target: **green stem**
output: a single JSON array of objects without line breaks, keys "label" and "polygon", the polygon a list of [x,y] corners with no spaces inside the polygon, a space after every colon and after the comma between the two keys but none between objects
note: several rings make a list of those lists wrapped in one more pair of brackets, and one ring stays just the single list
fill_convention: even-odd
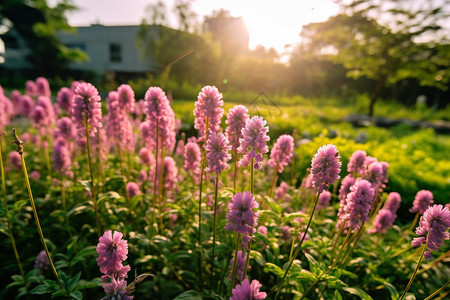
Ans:
[{"label": "green stem", "polygon": [[214,265],[215,253],[216,233],[216,219],[217,207],[218,191],[219,175],[220,174],[216,173],[215,196],[214,206],[213,225],[213,242],[212,247],[211,266],[210,285],[210,290],[212,293],[213,287]]},{"label": "green stem", "polygon": [[250,182],[251,194],[254,195],[254,158],[252,158],[251,161],[251,167],[250,165],[251,172],[251,176],[250,180],[251,180]]},{"label": "green stem", "polygon": [[412,283],[416,275],[422,261],[424,257],[424,253],[426,250],[426,244],[422,245],[422,250],[418,262],[414,271],[406,288],[402,294],[399,299],[400,300],[404,299],[404,298]]},{"label": "green stem", "polygon": [[412,232],[415,226],[416,225],[419,218],[419,212],[417,212],[414,219],[413,224],[412,222],[411,227],[407,230],[410,232]]},{"label": "green stem", "polygon": [[269,193],[269,197],[272,197],[274,188],[275,188],[276,183],[278,175],[278,163],[277,161],[277,165],[275,169],[274,175],[272,180],[270,189]]},{"label": "green stem", "polygon": [[96,189],[94,179],[92,164],[91,160],[89,134],[87,117],[85,121],[86,134],[86,138],[87,144],[86,143],[87,148],[87,152],[89,168],[91,180],[92,190],[92,195],[94,210],[95,215],[97,232],[99,236],[101,235],[100,224],[99,225],[98,213]]},{"label": "green stem", "polygon": [[23,153],[19,152],[19,153],[21,157],[22,167],[28,192],[29,198],[31,203],[34,216],[36,224],[40,237],[43,246],[49,261],[51,269],[55,276],[57,282],[60,286],[63,290],[64,289],[60,281],[59,277],[52,260],[48,249],[45,240],[40,224],[36,208],[34,201],[28,176],[24,158]]},{"label": "green stem", "polygon": [[232,293],[232,290],[234,286],[236,272],[237,260],[238,251],[240,243],[240,235],[241,234],[237,233],[236,243],[234,257],[233,267],[229,293],[229,297],[231,297]]},{"label": "green stem", "polygon": [[334,253],[336,246],[340,236],[342,233],[344,228],[345,222],[342,222],[341,226],[340,227],[339,231],[333,244],[332,251],[332,253]]},{"label": "green stem", "polygon": [[425,299],[425,300],[429,300],[430,299],[440,292],[447,287],[450,283],[450,281],[446,281],[448,282],[432,294],[426,298]]},{"label": "green stem", "polygon": [[[156,162],[154,170],[154,178],[152,196],[152,220],[151,233],[150,237],[153,237],[154,229],[156,221],[156,211],[155,213],[156,207],[156,193],[157,173],[158,166],[159,148],[159,136],[158,123],[158,119],[156,119],[156,143],[155,156]],[[161,169],[161,165],[160,163],[160,167]]]},{"label": "green stem", "polygon": [[351,234],[351,230],[348,230],[348,232],[342,244],[341,248],[336,257],[333,263],[330,268],[327,272],[327,274],[330,274],[332,270],[337,263],[340,256],[347,243],[348,239]]},{"label": "green stem", "polygon": [[164,179],[164,166],[165,150],[166,149],[162,148],[161,153],[160,173],[159,174],[159,184],[158,191],[159,189],[158,196],[159,201],[158,205],[158,209],[160,225],[160,230],[162,230],[163,224],[162,220],[163,214],[163,208],[164,196],[163,189],[165,184]]},{"label": "green stem", "polygon": [[247,272],[249,264],[250,255],[252,244],[252,240],[250,240],[249,245],[249,250],[248,250],[245,264],[242,280],[240,281],[243,281],[245,279]]},{"label": "green stem", "polygon": [[238,154],[236,149],[234,152],[234,164],[233,185],[233,189],[236,194],[236,185],[238,169]]},{"label": "green stem", "polygon": [[0,166],[2,182],[2,190],[3,194],[4,206],[7,218],[7,223],[9,234],[16,259],[22,277],[24,277],[24,273],[16,245],[14,235],[13,235],[9,212],[7,204],[6,192],[5,177],[3,162],[2,151],[1,144],[0,147]]},{"label": "green stem", "polygon": [[343,266],[345,267],[348,263],[351,257],[351,255],[354,250],[355,249],[358,242],[364,232],[364,228],[366,223],[363,223],[357,233],[354,239],[353,244],[345,254],[343,260]]},{"label": "green stem", "polygon": [[269,294],[269,297],[271,293],[272,294],[279,288],[286,277],[291,267],[293,262],[296,258],[300,251],[303,242],[306,236],[310,226],[317,204],[319,196],[319,193],[316,193],[316,198],[314,204],[308,223],[301,240],[295,251],[294,255],[290,261],[288,266],[282,278],[278,283],[271,291]]},{"label": "green stem", "polygon": [[450,250],[449,250],[436,259],[429,265],[421,269],[416,275],[416,276],[421,274],[426,271],[434,267],[437,263],[441,261],[450,255]]}]

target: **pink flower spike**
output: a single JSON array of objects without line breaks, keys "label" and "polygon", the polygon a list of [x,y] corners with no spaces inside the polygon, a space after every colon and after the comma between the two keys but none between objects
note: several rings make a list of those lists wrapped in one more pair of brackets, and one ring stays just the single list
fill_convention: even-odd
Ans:
[{"label": "pink flower spike", "polygon": [[97,247],[97,252],[100,256],[96,259],[101,272],[109,275],[114,274],[118,271],[123,269],[122,262],[127,259],[128,251],[128,246],[127,241],[122,239],[123,235],[119,232],[109,230],[105,232],[103,236],[99,240]]},{"label": "pink flower spike", "polygon": [[232,291],[232,296],[229,300],[257,300],[266,299],[267,295],[265,292],[260,292],[260,288],[263,286],[257,280],[253,280],[251,284],[249,282],[248,278],[245,278],[243,282],[240,284],[236,285],[234,289]]},{"label": "pink flower spike", "polygon": [[[194,124],[194,128],[198,130],[198,135],[201,140],[204,140],[206,137],[206,130],[208,129],[212,132],[218,132],[221,120],[224,112],[222,106],[223,106],[222,95],[215,86],[205,86],[198,95],[197,99],[193,113],[195,117]],[[206,120],[208,120],[209,128],[206,128]]]},{"label": "pink flower spike", "polygon": [[206,145],[205,149],[207,152],[206,156],[208,160],[208,165],[205,170],[206,172],[210,173],[215,172],[218,176],[223,170],[227,170],[230,166],[226,163],[231,159],[231,155],[228,153],[231,148],[224,134],[220,132],[216,134],[215,132],[210,132]]},{"label": "pink flower spike", "polygon": [[313,185],[318,191],[320,194],[323,190],[327,189],[330,184],[334,184],[340,177],[339,176],[341,169],[340,155],[335,145],[330,144],[320,147],[315,155],[312,160],[311,172]]},{"label": "pink flower spike", "polygon": [[240,144],[240,140],[242,137],[242,128],[246,125],[246,121],[249,117],[248,114],[248,110],[245,106],[241,105],[237,105],[230,109],[227,115],[227,120],[224,122],[229,125],[226,129],[225,133],[227,138],[229,142],[232,147],[232,152],[237,152]]},{"label": "pink flower spike", "polygon": [[292,157],[294,148],[294,140],[292,136],[284,134],[280,136],[277,140],[272,149],[270,157],[268,163],[273,169],[277,169],[278,173],[282,173],[284,169],[289,163]]},{"label": "pink flower spike", "polygon": [[375,190],[371,186],[370,182],[362,179],[358,179],[354,185],[350,188],[351,192],[347,197],[346,205],[344,208],[345,213],[344,220],[348,221],[346,224],[346,228],[350,228],[353,232],[359,229],[363,223],[369,220],[368,216],[372,206],[375,194]]},{"label": "pink flower spike", "polygon": [[[72,111],[72,119],[78,131],[78,136],[83,138],[86,134],[86,126],[89,125],[89,136],[94,136],[98,129],[102,127],[101,118],[102,120],[101,99],[96,88],[92,84],[88,83],[80,83],[76,88],[74,93]],[[85,124],[87,120],[87,124]]]},{"label": "pink flower spike", "polygon": [[432,205],[434,202],[433,198],[433,194],[430,191],[426,190],[422,190],[418,192],[417,191],[413,204],[413,206],[409,211],[413,213],[418,212],[420,213],[418,214],[424,214],[428,207]]}]

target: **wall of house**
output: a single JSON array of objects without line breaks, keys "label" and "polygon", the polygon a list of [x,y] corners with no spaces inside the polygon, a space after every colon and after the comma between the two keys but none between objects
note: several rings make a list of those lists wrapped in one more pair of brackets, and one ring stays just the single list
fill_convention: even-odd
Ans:
[{"label": "wall of house", "polygon": [[69,33],[59,34],[60,39],[66,46],[74,48],[79,48],[88,54],[89,60],[83,63],[74,63],[70,64],[70,68],[74,70],[93,71],[98,74],[102,74],[110,71],[119,72],[138,73],[153,72],[152,60],[148,58],[144,61],[141,53],[136,46],[136,37],[140,26],[114,26],[92,25],[88,27],[77,27],[76,33]]}]

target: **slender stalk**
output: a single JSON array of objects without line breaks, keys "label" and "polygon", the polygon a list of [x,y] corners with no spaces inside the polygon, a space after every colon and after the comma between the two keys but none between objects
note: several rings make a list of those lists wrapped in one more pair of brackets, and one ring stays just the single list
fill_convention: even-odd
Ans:
[{"label": "slender stalk", "polygon": [[231,297],[233,286],[234,288],[234,285],[236,273],[237,259],[238,251],[240,243],[240,235],[241,234],[237,233],[236,244],[234,256],[234,261],[232,271],[231,283],[230,284],[229,297]]},{"label": "slender stalk", "polygon": [[248,249],[246,260],[244,269],[243,276],[241,280],[242,282],[245,279],[247,272],[249,264],[250,255],[252,244],[252,242],[254,241],[250,240],[249,245],[249,251]]},{"label": "slender stalk", "polygon": [[327,272],[327,274],[330,274],[332,270],[337,263],[341,254],[347,243],[348,239],[349,238],[351,234],[351,230],[348,230],[348,232],[342,244],[341,248],[336,257],[333,263],[330,268]]},{"label": "slender stalk", "polygon": [[333,244],[332,252],[334,253],[336,246],[340,236],[342,233],[344,228],[345,222],[343,222],[340,227],[339,231]]},{"label": "slender stalk", "polygon": [[214,267],[215,251],[216,235],[216,217],[217,209],[218,191],[219,175],[220,174],[216,173],[215,196],[214,205],[213,228],[213,243],[212,247],[211,266],[210,285],[210,289],[212,292],[213,288],[213,285]]},{"label": "slender stalk", "polygon": [[233,189],[235,193],[236,191],[236,185],[238,169],[238,154],[236,149],[234,152],[234,164],[233,185]]},{"label": "slender stalk", "polygon": [[250,186],[251,190],[251,194],[254,195],[254,158],[252,158],[251,161],[250,169],[251,171]]},{"label": "slender stalk", "polygon": [[86,143],[89,167],[92,189],[92,195],[94,210],[95,215],[97,232],[99,236],[101,235],[100,226],[98,217],[98,213],[96,189],[94,179],[92,164],[91,159],[89,135],[88,126],[88,121],[86,117],[85,122],[86,133],[86,137],[87,145]]},{"label": "slender stalk", "polygon": [[278,176],[278,162],[277,160],[277,165],[275,169],[269,192],[269,197],[272,197],[274,188],[275,187]]},{"label": "slender stalk", "polygon": [[413,222],[408,230],[410,232],[412,232],[415,226],[416,225],[419,218],[419,212],[416,213],[416,214]]},{"label": "slender stalk", "polygon": [[64,218],[66,222],[67,223],[69,236],[72,238],[72,232],[67,214],[67,207],[66,202],[65,191],[64,176],[62,176],[61,181],[61,197],[62,205],[64,213]]},{"label": "slender stalk", "polygon": [[48,149],[50,146],[47,141],[47,147],[44,148],[44,152],[45,156],[46,164],[48,174],[51,175],[51,168],[50,164],[49,151]]},{"label": "slender stalk", "polygon": [[279,288],[286,277],[291,267],[293,262],[296,258],[300,251],[303,242],[306,236],[310,226],[317,204],[319,196],[319,193],[317,193],[316,197],[312,211],[307,226],[300,242],[295,251],[294,255],[290,261],[288,266],[282,278],[278,283],[271,291],[269,294],[269,296],[272,294]]},{"label": "slender stalk", "polygon": [[7,218],[7,222],[8,230],[12,245],[16,260],[22,277],[24,277],[24,273],[16,245],[14,236],[12,231],[12,227],[8,208],[7,203],[6,193],[5,176],[3,163],[2,150],[1,143],[0,146],[0,165],[2,184],[2,190],[3,194],[4,206]]},{"label": "slender stalk", "polygon": [[[156,224],[156,216],[155,212],[156,208],[156,192],[157,172],[158,167],[159,149],[159,140],[158,119],[156,119],[156,144],[155,155],[156,163],[154,172],[154,176],[152,202],[152,220],[151,233],[150,237],[153,237],[155,222]],[[161,168],[161,163],[160,165],[160,170]]]},{"label": "slender stalk", "polygon": [[436,259],[429,265],[421,269],[416,275],[416,276],[421,274],[430,269],[434,267],[437,263],[441,261],[450,255],[450,250],[449,250]]},{"label": "slender stalk", "polygon": [[300,300],[304,299],[308,294],[309,296],[309,293],[313,291],[316,286],[319,282],[317,279],[309,288],[305,291],[300,299]]},{"label": "slender stalk", "polygon": [[43,246],[49,261],[51,269],[55,276],[57,282],[63,290],[63,287],[60,281],[59,277],[52,260],[48,249],[45,240],[40,224],[36,208],[33,197],[29,180],[26,167],[25,161],[23,155],[23,143],[16,134],[15,129],[12,129],[16,140],[12,143],[16,143],[18,146],[17,152],[20,154],[22,166],[23,171],[26,185],[35,220],[36,225],[40,236],[41,242]]},{"label": "slender stalk", "polygon": [[448,281],[446,281],[448,282],[432,294],[426,298],[425,299],[425,300],[429,300],[430,299],[440,292],[446,287],[450,284],[450,280]]},{"label": "slender stalk", "polygon": [[354,249],[355,249],[358,242],[364,232],[364,228],[366,223],[363,223],[357,233],[353,241],[353,244],[348,250],[345,254],[343,259],[344,263],[343,266],[345,267],[348,263],[351,257],[351,255]]},{"label": "slender stalk", "polygon": [[424,244],[423,246],[422,244],[422,249],[418,262],[414,271],[406,288],[402,294],[399,299],[400,300],[404,299],[404,298],[412,283],[416,275],[422,261],[424,257],[424,253],[426,250],[426,244]]},{"label": "slender stalk", "polygon": [[158,190],[159,190],[158,194],[159,198],[158,209],[160,223],[160,227],[162,230],[163,224],[162,220],[163,212],[163,197],[164,199],[163,190],[165,184],[164,179],[164,161],[165,155],[165,151],[164,147],[161,151],[161,161],[160,166],[159,181],[159,185]]}]

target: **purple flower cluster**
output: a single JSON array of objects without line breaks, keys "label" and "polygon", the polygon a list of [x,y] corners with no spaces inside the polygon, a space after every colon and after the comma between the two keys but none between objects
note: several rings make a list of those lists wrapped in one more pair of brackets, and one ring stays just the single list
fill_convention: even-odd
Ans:
[{"label": "purple flower cluster", "polygon": [[58,119],[54,133],[55,140],[56,139],[60,137],[65,140],[69,141],[75,138],[76,133],[75,128],[71,119],[67,117],[63,117],[59,119]]},{"label": "purple flower cluster", "polygon": [[134,182],[128,182],[126,186],[126,192],[129,199],[131,199],[136,196],[140,194],[141,194],[140,188],[138,184]]},{"label": "purple flower cluster", "polygon": [[265,292],[261,292],[259,291],[262,286],[257,280],[253,280],[251,284],[250,284],[248,279],[246,277],[243,282],[240,284],[236,285],[236,286],[232,291],[232,295],[229,300],[257,300],[266,299],[267,295]]},{"label": "purple flower cluster", "polygon": [[374,200],[375,192],[370,183],[366,180],[362,179],[358,179],[354,185],[350,188],[350,192],[347,197],[346,204],[344,208],[345,216],[342,218],[347,221],[345,228],[349,228],[353,231],[358,230],[363,223],[369,220],[368,216],[372,206]]},{"label": "purple flower cluster", "polygon": [[125,107],[127,108],[129,112],[133,113],[134,112],[135,102],[135,94],[132,88],[127,84],[123,84],[119,86],[117,90],[119,103],[121,108]]},{"label": "purple flower cluster", "polygon": [[83,82],[78,84],[75,89],[73,100],[72,111],[72,119],[78,131],[78,136],[83,138],[86,134],[86,126],[90,125],[88,129],[89,136],[94,136],[98,129],[102,127],[101,118],[102,120],[101,99],[96,88],[92,84]]},{"label": "purple flower cluster", "polygon": [[268,163],[271,168],[278,170],[278,173],[282,173],[284,169],[289,163],[292,157],[294,148],[294,140],[292,136],[284,134],[279,137],[273,147],[271,153]]},{"label": "purple flower cluster", "polygon": [[67,87],[63,87],[58,91],[57,96],[57,102],[60,108],[61,108],[66,111],[70,117],[73,100],[73,91]]},{"label": "purple flower cluster", "polygon": [[[232,284],[236,284],[240,282],[241,282],[242,277],[243,277],[247,254],[239,250],[237,254],[236,268],[235,275],[235,282]],[[233,256],[230,261],[230,265],[233,266],[235,258]],[[232,277],[232,267],[228,276],[229,279],[233,278]],[[247,270],[251,269],[251,267],[249,264]]]},{"label": "purple flower cluster", "polygon": [[[237,149],[239,153],[244,154],[243,158],[239,161],[239,165],[245,167],[249,165],[254,158],[255,160],[254,169],[260,169],[263,158],[262,154],[267,153],[269,149],[266,143],[271,139],[267,134],[270,129],[266,126],[267,122],[261,117],[255,116],[250,119],[247,119],[245,126],[242,130],[242,138],[240,138],[240,145]],[[257,150],[259,153],[255,154]]]},{"label": "purple flower cluster", "polygon": [[25,91],[26,95],[27,95],[33,98],[37,97],[39,95],[37,86],[35,82],[31,80],[27,80],[25,84]]},{"label": "purple flower cluster", "polygon": [[401,195],[396,192],[392,192],[390,193],[389,193],[387,202],[384,204],[383,209],[387,209],[389,210],[396,216],[397,211],[400,206],[401,202]]},{"label": "purple flower cluster", "polygon": [[141,134],[147,148],[154,150],[156,146],[156,139],[158,133],[159,141],[159,147],[164,147],[168,152],[172,151],[175,145],[175,116],[168,99],[163,90],[158,87],[150,87],[145,94],[145,103],[146,101],[145,112],[147,115],[147,120],[140,125]]},{"label": "purple flower cluster", "polygon": [[53,152],[52,154],[53,164],[56,171],[61,173],[64,176],[69,176],[73,173],[69,170],[71,169],[71,157],[67,142],[63,137],[58,137],[55,142]]},{"label": "purple flower cluster", "polygon": [[391,210],[383,208],[378,213],[373,222],[373,226],[374,227],[369,230],[370,233],[380,233],[385,234],[388,229],[392,226],[395,220],[395,215],[393,214]]},{"label": "purple flower cluster", "polygon": [[51,92],[48,80],[44,77],[40,77],[36,78],[36,84],[37,92],[39,95],[47,97],[51,97]]},{"label": "purple flower cluster", "polygon": [[317,206],[317,210],[320,210],[325,208],[329,206],[330,201],[331,197],[331,193],[328,191],[325,190],[320,193]]},{"label": "purple flower cluster", "polygon": [[283,199],[287,202],[290,198],[290,196],[287,192],[289,188],[288,184],[284,181],[280,183],[279,187],[276,188],[275,191],[274,199],[279,200]]},{"label": "purple flower cluster", "polygon": [[45,96],[39,96],[36,102],[35,107],[32,114],[35,124],[36,128],[40,129],[42,135],[45,135],[51,132],[51,127],[55,121],[55,114],[53,106],[51,102],[51,99]]},{"label": "purple flower cluster", "polygon": [[320,147],[315,155],[312,160],[311,170],[313,187],[317,189],[319,193],[328,188],[329,185],[335,183],[339,179],[339,175],[341,168],[340,156],[336,146],[331,144]]},{"label": "purple flower cluster", "polygon": [[[211,132],[215,132],[219,131],[220,127],[220,123],[224,112],[222,107],[223,105],[222,95],[215,86],[205,86],[198,95],[197,99],[193,113],[195,117],[194,124],[194,128],[198,130],[198,135],[201,142],[206,138],[206,130],[210,130]],[[207,124],[206,123],[208,120],[208,128],[206,128]]]},{"label": "purple flower cluster", "polygon": [[144,165],[151,166],[155,164],[155,160],[154,156],[150,150],[144,147],[142,148],[141,148],[139,152],[140,162]]},{"label": "purple flower cluster", "polygon": [[194,182],[197,184],[199,179],[201,170],[200,171],[201,157],[201,152],[200,148],[196,142],[189,142],[185,145],[184,152],[184,169],[187,171],[192,171],[193,173]]},{"label": "purple flower cluster", "polygon": [[430,206],[434,203],[433,196],[433,195],[430,191],[426,190],[422,190],[418,192],[417,191],[413,204],[413,206],[409,211],[413,213],[417,212],[420,214],[424,214],[424,213],[428,208]]},{"label": "purple flower cluster", "polygon": [[226,230],[233,231],[246,235],[251,235],[255,233],[256,229],[254,228],[257,224],[257,220],[260,215],[252,210],[259,207],[259,205],[250,191],[246,191],[243,193],[239,192],[234,195],[231,200],[228,204],[229,211],[226,216],[228,222],[225,227]]},{"label": "purple flower cluster", "polygon": [[416,248],[425,242],[427,246],[427,250],[424,254],[427,260],[431,260],[432,255],[430,250],[439,251],[439,247],[444,246],[444,240],[450,239],[450,235],[447,231],[450,226],[450,210],[442,205],[433,205],[428,208],[424,213],[420,220],[419,225],[416,229],[416,234],[422,237],[412,239],[411,245]]},{"label": "purple flower cluster", "polygon": [[[102,277],[105,293],[109,296],[126,295],[128,294],[126,287],[126,282],[127,274],[130,270],[130,266],[123,266],[122,262],[127,259],[128,251],[128,246],[127,241],[122,239],[123,235],[119,232],[110,230],[105,232],[103,236],[99,240],[97,247],[97,252],[100,256],[96,259],[101,272],[105,274]],[[123,300],[127,298],[119,298]],[[105,299],[110,299],[109,297]]]},{"label": "purple flower cluster", "polygon": [[242,135],[242,128],[244,128],[246,121],[249,117],[248,110],[245,106],[241,105],[237,105],[230,109],[227,115],[227,120],[224,122],[229,125],[225,131],[226,136],[232,148],[232,152],[237,152],[240,144],[240,140],[243,136]]},{"label": "purple flower cluster", "polygon": [[356,150],[352,155],[349,160],[349,162],[347,166],[347,169],[348,173],[353,173],[355,177],[357,173],[361,174],[363,170],[364,166],[365,160],[367,156],[366,152],[362,150]]},{"label": "purple flower cluster", "polygon": [[13,151],[9,153],[8,163],[9,161],[10,166],[17,170],[20,170],[22,167],[21,158],[19,153],[15,151]]},{"label": "purple flower cluster", "polygon": [[50,263],[47,255],[45,251],[46,250],[42,250],[36,257],[34,264],[34,269],[38,269],[40,274],[42,274],[47,270],[49,269],[50,265]]},{"label": "purple flower cluster", "polygon": [[205,148],[207,152],[206,156],[208,160],[208,165],[205,170],[206,172],[211,173],[215,172],[218,176],[223,170],[227,170],[230,166],[226,163],[231,159],[231,155],[228,153],[231,148],[224,134],[220,132],[209,132],[208,139]]}]

